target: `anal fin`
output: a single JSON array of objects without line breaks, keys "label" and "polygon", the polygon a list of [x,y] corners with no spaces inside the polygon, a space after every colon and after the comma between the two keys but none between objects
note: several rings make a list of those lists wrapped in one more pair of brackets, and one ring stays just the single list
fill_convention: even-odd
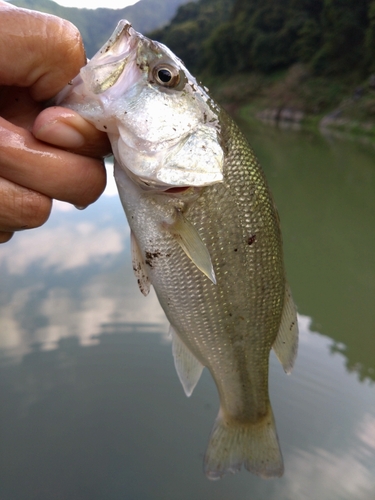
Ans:
[{"label": "anal fin", "polygon": [[272,347],[276,355],[283,367],[286,373],[291,373],[297,353],[298,347],[298,330],[297,311],[288,285],[287,283],[285,290],[284,306],[279,331]]},{"label": "anal fin", "polygon": [[204,367],[189,350],[180,339],[171,324],[170,327],[170,334],[172,338],[172,349],[176,370],[185,392],[186,396],[189,397],[192,393],[195,387],[198,382]]}]

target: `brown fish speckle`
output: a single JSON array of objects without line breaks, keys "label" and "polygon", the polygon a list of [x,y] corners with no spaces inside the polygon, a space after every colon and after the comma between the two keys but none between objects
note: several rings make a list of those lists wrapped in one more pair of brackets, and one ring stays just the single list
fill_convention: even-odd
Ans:
[{"label": "brown fish speckle", "polygon": [[249,236],[247,242],[250,247],[256,240],[256,234],[252,234],[254,235]]},{"label": "brown fish speckle", "polygon": [[155,259],[156,259],[161,256],[161,253],[159,252],[150,252],[146,251],[145,254],[145,263],[152,268],[153,267],[155,263],[154,264]]}]

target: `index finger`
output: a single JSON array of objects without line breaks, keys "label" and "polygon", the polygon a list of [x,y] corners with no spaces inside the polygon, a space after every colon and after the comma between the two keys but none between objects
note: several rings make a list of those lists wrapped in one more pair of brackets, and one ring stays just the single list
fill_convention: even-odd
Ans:
[{"label": "index finger", "polygon": [[17,8],[11,5],[0,2],[0,46],[6,49],[0,51],[0,85],[30,87],[30,92],[33,98],[38,101],[46,100],[57,94],[79,71],[86,61],[84,50],[80,34],[77,28],[69,22],[54,16],[24,9]]}]

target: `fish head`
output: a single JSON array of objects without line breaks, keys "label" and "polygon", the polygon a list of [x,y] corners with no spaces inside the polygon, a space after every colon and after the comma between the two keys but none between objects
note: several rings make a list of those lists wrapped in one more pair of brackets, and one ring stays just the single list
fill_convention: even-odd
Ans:
[{"label": "fish head", "polygon": [[117,163],[131,175],[138,184],[166,190],[170,187],[193,186],[203,186],[222,181],[224,156],[220,135],[220,110],[179,59],[163,44],[153,41],[134,30],[128,21],[122,19],[108,41],[80,72],[67,88],[61,92],[57,103],[76,110],[99,129],[108,133]]}]

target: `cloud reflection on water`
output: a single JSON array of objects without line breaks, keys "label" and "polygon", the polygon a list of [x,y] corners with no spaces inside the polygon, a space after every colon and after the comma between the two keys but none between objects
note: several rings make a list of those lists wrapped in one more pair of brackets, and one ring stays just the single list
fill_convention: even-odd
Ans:
[{"label": "cloud reflection on water", "polygon": [[295,450],[286,463],[286,469],[293,471],[293,480],[282,486],[278,493],[280,499],[309,499],[314,500],[318,498],[324,499],[372,500],[375,486],[373,474],[366,465],[356,458],[354,449],[348,449],[344,451],[334,452],[321,448],[312,447],[308,450]]},{"label": "cloud reflection on water", "polygon": [[40,343],[43,349],[55,348],[60,339],[75,335],[83,345],[95,342],[92,337],[98,334],[102,323],[116,321],[161,323],[167,331],[165,318],[153,291],[145,299],[139,291],[131,268],[130,251],[130,235],[123,211],[118,200],[106,196],[84,211],[66,210],[63,205],[54,210],[48,223],[41,228],[16,234],[9,243],[0,246],[0,270],[2,277],[2,287],[0,291],[0,348],[11,350],[17,356],[27,353],[33,343]]},{"label": "cloud reflection on water", "polygon": [[[132,291],[136,293],[127,293],[119,287],[111,287],[105,277],[95,277],[78,287],[73,294],[70,287],[58,286],[46,287],[41,284],[15,291],[10,300],[0,308],[1,325],[0,340],[0,348],[12,350],[14,354],[20,355],[28,352],[34,343],[40,343],[43,349],[55,348],[60,340],[67,337],[76,336],[82,345],[96,342],[94,338],[99,332],[103,323],[116,321],[125,322],[140,322],[159,323],[166,333],[167,329],[165,317],[153,292],[145,299],[137,289]],[[33,300],[36,293],[40,297],[37,301]]]},{"label": "cloud reflection on water", "polygon": [[[102,488],[112,487],[119,498],[127,498],[130,483],[134,497],[152,499],[167,498],[171,485],[180,491],[179,499],[203,498],[224,500],[233,497],[246,499],[267,498],[274,500],[372,500],[375,489],[375,410],[370,406],[374,390],[368,382],[360,384],[354,375],[346,372],[342,355],[329,353],[330,339],[309,330],[310,318],[301,317],[301,351],[296,369],[290,377],[286,377],[275,358],[271,359],[271,380],[275,414],[285,461],[285,476],[277,481],[264,481],[243,471],[239,475],[213,483],[206,480],[201,471],[199,454],[204,448],[212,419],[211,408],[216,412],[217,396],[210,377],[205,372],[192,398],[186,399],[173,368],[171,349],[160,341],[164,330],[156,324],[114,320],[110,323],[103,323],[100,317],[95,325],[97,345],[82,345],[81,332],[64,339],[69,330],[57,332],[56,336],[61,335],[53,350],[44,351],[41,344],[34,344],[17,365],[1,365],[0,399],[6,404],[0,412],[0,424],[4,432],[0,454],[0,491],[19,492],[40,491],[39,500],[50,500],[53,491],[59,491],[63,497],[72,498],[78,492],[81,500],[101,500]],[[58,294],[54,299],[61,308],[61,319],[72,304]],[[320,401],[305,383],[305,379],[317,386],[324,399]],[[141,479],[146,471],[149,494],[144,493]],[[340,391],[345,391],[347,401],[341,402]],[[118,471],[118,476],[112,477],[113,470]],[[342,404],[347,409],[344,417]],[[44,472],[49,471],[47,481]]]},{"label": "cloud reflection on water", "polygon": [[[8,244],[0,246],[0,267],[2,278],[0,293],[0,367],[2,375],[0,382],[0,425],[4,430],[0,450],[0,494],[2,498],[28,498],[30,490],[42,492],[37,500],[50,500],[57,490],[66,498],[76,498],[78,485],[84,484],[78,495],[83,500],[100,500],[115,469],[120,498],[124,498],[132,483],[137,498],[168,498],[168,487],[173,485],[183,499],[267,498],[281,500],[337,500],[372,500],[375,489],[375,431],[374,386],[346,371],[344,355],[333,348],[332,340],[312,330],[309,316],[299,316],[301,335],[300,350],[294,373],[287,378],[273,355],[270,370],[271,395],[286,466],[285,476],[276,482],[265,482],[246,473],[214,484],[207,482],[201,473],[198,454],[203,451],[212,421],[211,409],[217,407],[217,396],[211,378],[204,374],[192,398],[186,401],[173,368],[171,349],[159,341],[167,330],[166,320],[153,291],[147,299],[139,292],[130,264],[129,233],[118,198],[105,197],[83,212],[57,207],[47,225],[37,230],[16,235]],[[148,485],[151,495],[143,494],[144,485]],[[10,366],[4,359],[18,361]],[[141,480],[146,469],[147,481]]]},{"label": "cloud reflection on water", "polygon": [[375,453],[375,416],[368,413],[364,413],[363,419],[358,427],[357,432],[357,436],[362,442],[365,445],[364,452],[366,455],[371,456]]},{"label": "cloud reflection on water", "polygon": [[97,228],[93,223],[83,222],[75,225],[52,228],[47,228],[37,231],[31,231],[23,234],[21,238],[16,236],[14,243],[11,247],[4,246],[0,255],[0,261],[10,274],[22,274],[27,272],[28,267],[37,264],[43,269],[54,268],[58,272],[87,265],[111,255],[120,253],[124,247],[124,236],[114,227],[100,229],[100,237]]}]

